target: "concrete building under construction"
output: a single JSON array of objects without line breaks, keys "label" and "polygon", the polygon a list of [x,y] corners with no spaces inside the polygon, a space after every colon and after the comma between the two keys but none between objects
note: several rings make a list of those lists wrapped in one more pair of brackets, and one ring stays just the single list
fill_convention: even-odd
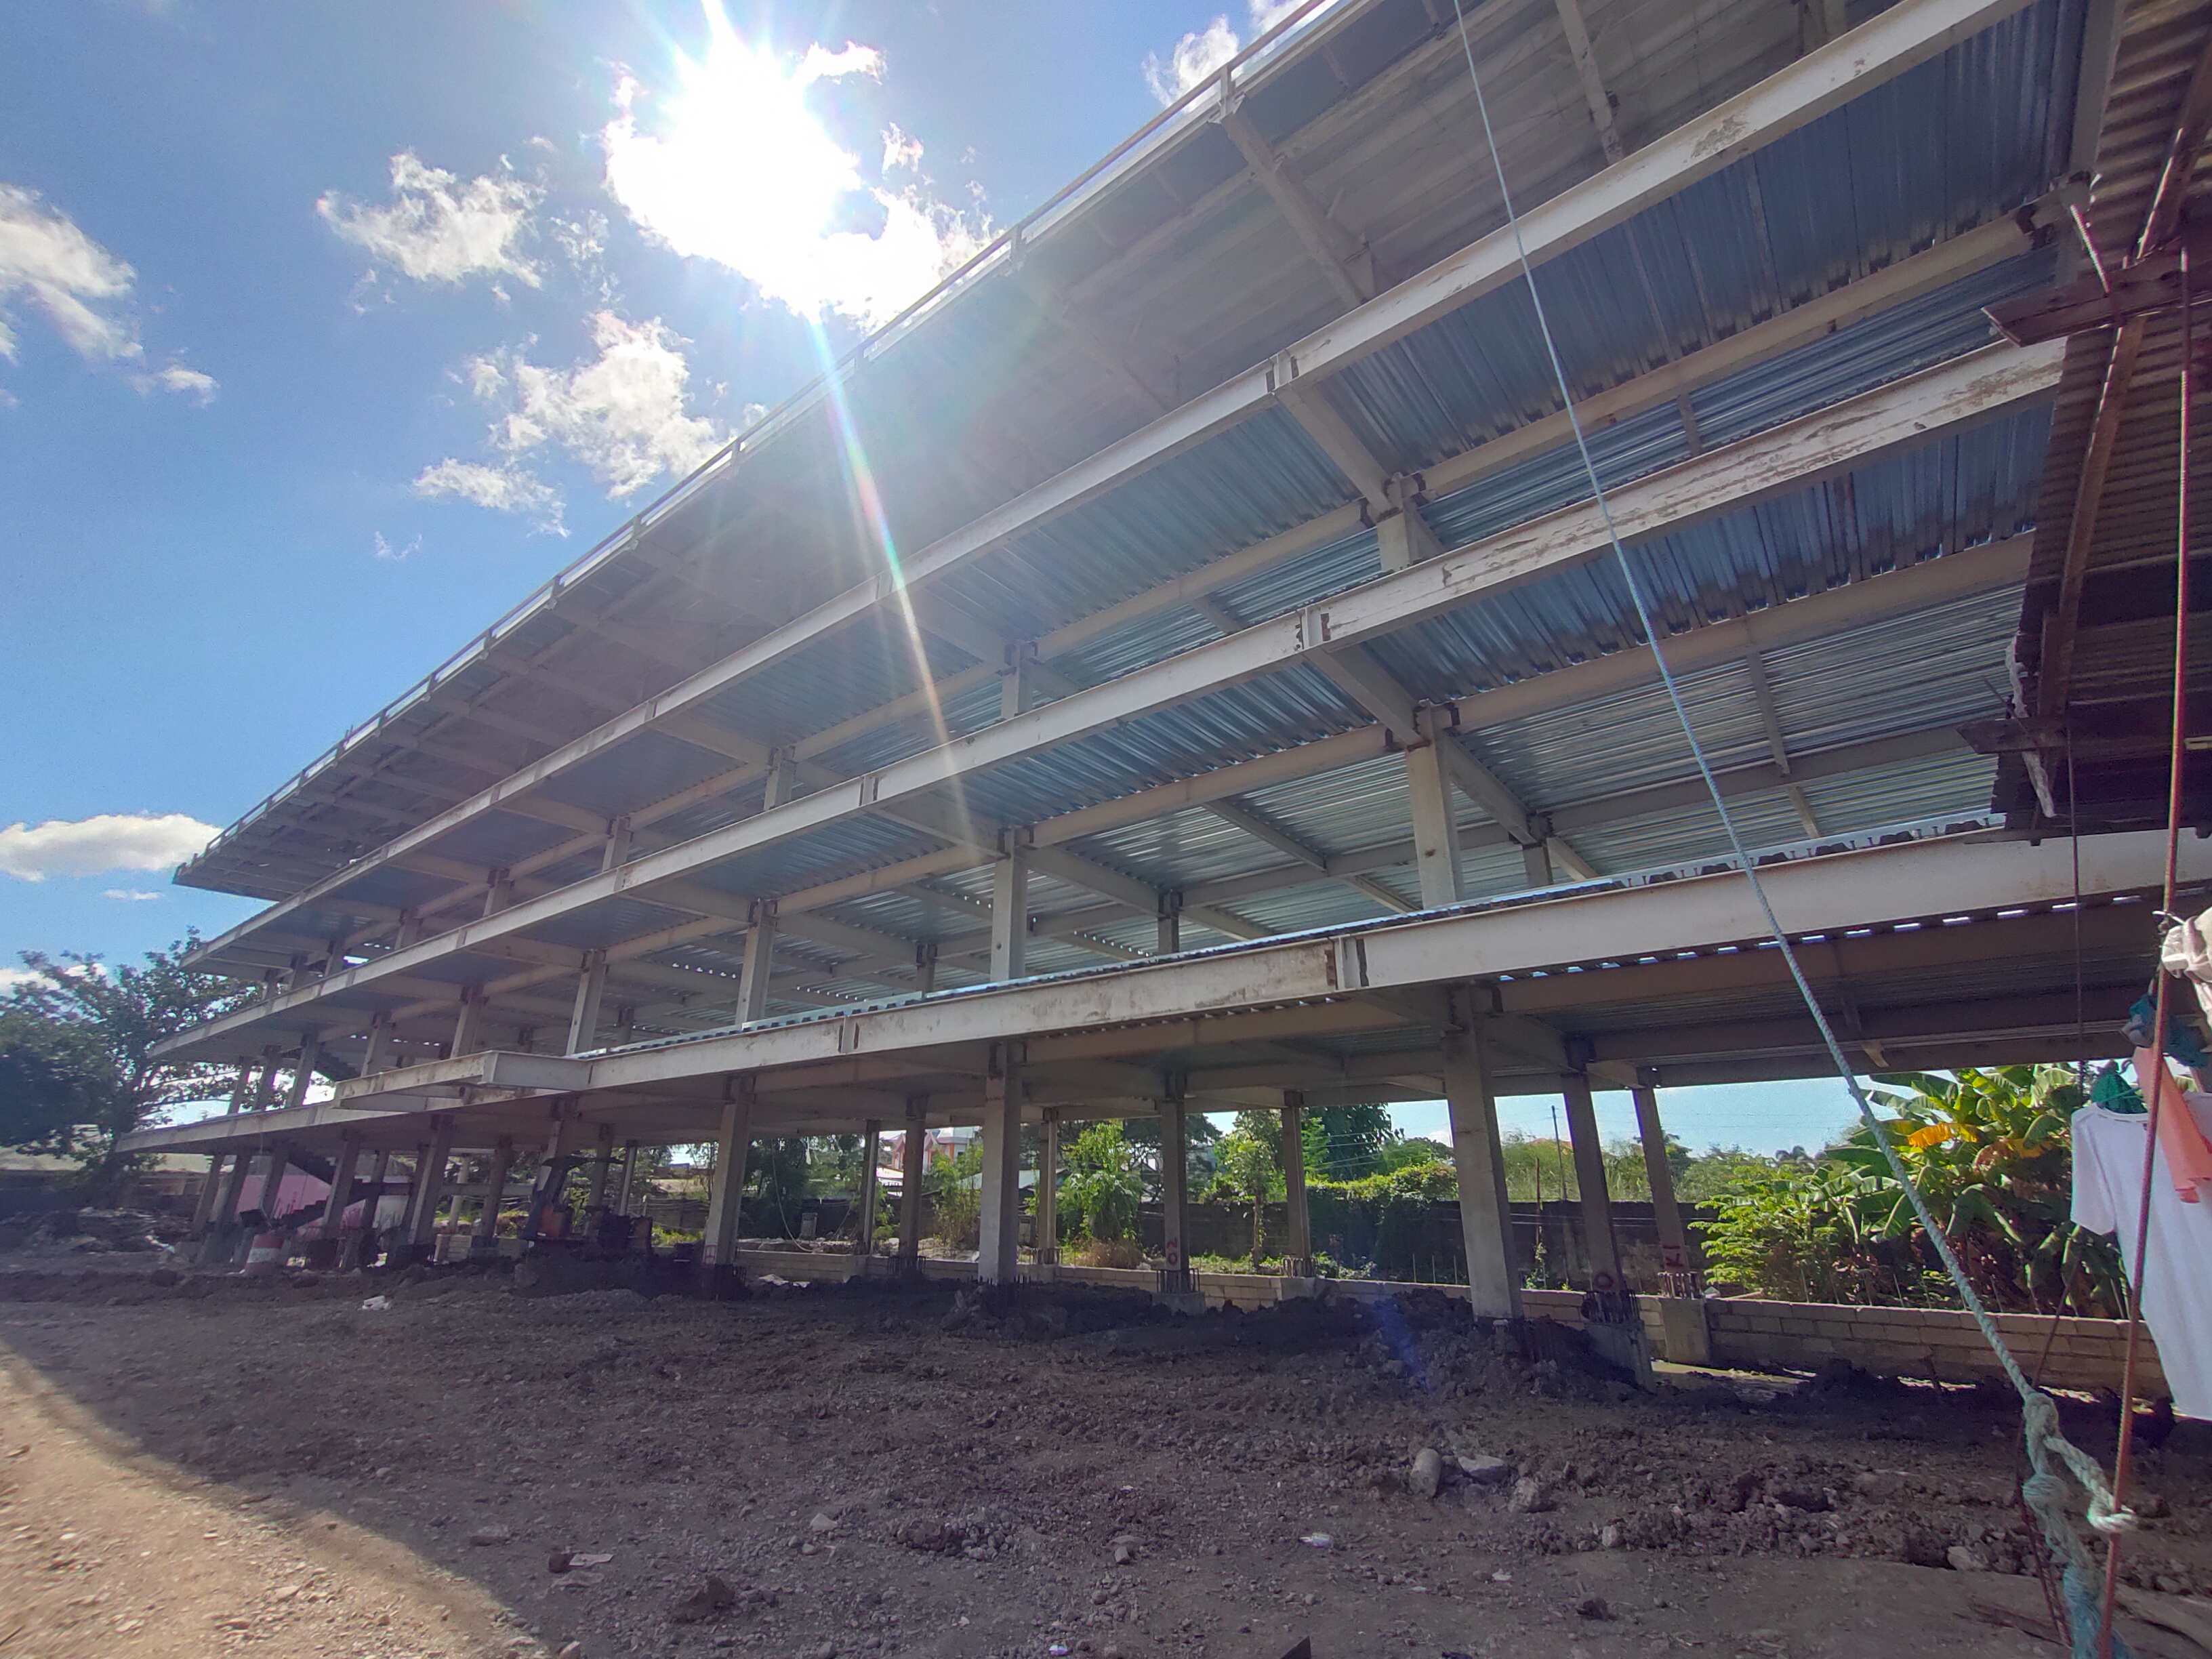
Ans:
[{"label": "concrete building under construction", "polygon": [[[167,1049],[238,1068],[233,1112],[132,1140],[228,1161],[200,1218],[220,1229],[257,1159],[331,1158],[341,1211],[367,1153],[411,1181],[409,1237],[428,1239],[456,1153],[489,1154],[495,1195],[517,1157],[595,1155],[595,1196],[625,1145],[717,1145],[704,1263],[729,1265],[752,1138],[979,1124],[984,1155],[981,1279],[1035,1272],[1020,1244],[1020,1125],[1156,1115],[1163,1128],[1167,1293],[1188,1289],[1177,1225],[1186,1114],[1442,1098],[1449,1105],[1470,1298],[1482,1313],[1518,1310],[1494,1100],[1563,1093],[1595,1219],[1604,1216],[1592,1088],[1632,1088],[1655,1147],[1658,1085],[1804,1078],[1832,1069],[1709,799],[1612,551],[1617,529],[1728,805],[1852,1063],[1869,1070],[2112,1054],[2150,966],[2163,856],[2180,307],[2125,297],[2170,264],[2212,106],[2203,8],[2118,0],[1487,0],[1457,24],[1451,0],[1351,0],[1297,15],[246,814],[178,876],[268,904],[198,955],[260,993]],[[1595,501],[1522,270],[1525,247],[1607,500]],[[1519,221],[1509,224],[1470,70],[1469,47]],[[2048,320],[2100,272],[2103,313]],[[2184,840],[2184,881],[2212,881],[2212,851]]]}]

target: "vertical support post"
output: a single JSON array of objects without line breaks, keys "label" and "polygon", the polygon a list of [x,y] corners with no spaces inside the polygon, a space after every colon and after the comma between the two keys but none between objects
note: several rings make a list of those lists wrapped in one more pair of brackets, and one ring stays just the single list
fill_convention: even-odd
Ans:
[{"label": "vertical support post", "polygon": [[613,1153],[614,1128],[611,1123],[602,1123],[598,1129],[596,1155],[592,1164],[586,1198],[586,1212],[603,1209],[605,1200],[605,1193]]},{"label": "vertical support post", "polygon": [[392,1017],[389,1012],[378,1012],[372,1018],[361,1068],[361,1075],[367,1076],[390,1068],[392,1041],[394,1035]]},{"label": "vertical support post", "polygon": [[289,1148],[280,1142],[271,1149],[256,1206],[265,1216],[273,1228],[277,1218],[276,1205],[280,1198],[283,1182],[289,1170]]},{"label": "vertical support post", "polygon": [[635,1188],[635,1179],[641,1143],[635,1139],[624,1141],[623,1175],[618,1191],[616,1206],[618,1213],[629,1216]]},{"label": "vertical support post", "polygon": [[310,1036],[303,1039],[294,1068],[286,1098],[287,1107],[297,1108],[304,1104],[308,1086],[313,1079],[314,1068],[320,1057],[321,1043],[319,1036]]},{"label": "vertical support post", "polygon": [[1405,751],[1415,845],[1417,872],[1423,908],[1431,908],[1458,903],[1463,896],[1458,833],[1449,783],[1444,773],[1437,744],[1449,739],[1441,737]]},{"label": "vertical support post", "polygon": [[1305,1278],[1313,1276],[1310,1211],[1307,1194],[1303,1140],[1304,1094],[1298,1091],[1285,1091],[1280,1115],[1280,1161],[1284,1173],[1288,1223],[1284,1272],[1286,1276]]},{"label": "vertical support post", "polygon": [[482,1046],[479,1040],[484,1002],[483,991],[476,987],[464,988],[457,1013],[454,1032],[451,1042],[450,1058],[459,1058],[476,1051]]},{"label": "vertical support post", "polygon": [[1182,905],[1182,893],[1178,890],[1165,890],[1159,894],[1156,954],[1162,956],[1174,955],[1180,951],[1180,921]]},{"label": "vertical support post", "polygon": [[1023,1083],[1021,1044],[993,1044],[985,1081],[982,1120],[982,1176],[978,1263],[978,1279],[986,1284],[1012,1284],[1018,1277],[1018,1247],[1021,1206],[1019,1184]]},{"label": "vertical support post", "polygon": [[320,1233],[321,1237],[336,1240],[343,1234],[344,1211],[352,1204],[362,1139],[360,1130],[348,1130],[342,1135],[340,1148],[334,1159],[331,1190],[327,1197]]},{"label": "vertical support post", "polygon": [[617,1006],[616,1018],[615,1047],[626,1047],[634,1041],[636,1019],[636,1010],[635,1005],[624,1004]]},{"label": "vertical support post", "polygon": [[1578,1201],[1587,1255],[1592,1269],[1592,1289],[1608,1293],[1623,1290],[1620,1257],[1605,1169],[1603,1149],[1596,1124],[1591,1089],[1586,1072],[1566,1072],[1560,1075],[1578,1190]]},{"label": "vertical support post", "polygon": [[880,1121],[870,1119],[865,1122],[860,1148],[862,1164],[859,1196],[860,1210],[854,1243],[853,1275],[867,1277],[872,1267],[878,1193],[878,1163],[882,1127]]},{"label": "vertical support post", "polygon": [[257,1110],[266,1109],[272,1106],[275,1097],[276,1077],[281,1063],[281,1051],[274,1045],[264,1047],[262,1064],[252,1097],[252,1108]]},{"label": "vertical support post", "polygon": [[1158,1289],[1163,1298],[1172,1300],[1189,1296],[1193,1283],[1188,1261],[1187,1137],[1187,1108],[1180,1091],[1159,1102],[1159,1129],[1163,1217],[1163,1265]]},{"label": "vertical support post", "polygon": [[418,1256],[429,1251],[434,1237],[437,1212],[445,1196],[448,1165],[451,1158],[453,1131],[449,1120],[441,1116],[433,1119],[431,1139],[417,1168],[416,1188],[408,1222],[407,1244],[410,1255]]},{"label": "vertical support post", "polygon": [[239,1061],[228,1105],[228,1115],[234,1115],[247,1108],[253,1099],[253,1080],[254,1061],[248,1057]]},{"label": "vertical support post", "polygon": [[513,1136],[502,1134],[497,1139],[490,1163],[486,1194],[473,1231],[471,1252],[471,1257],[496,1255],[496,1226],[514,1157]]},{"label": "vertical support post", "polygon": [[749,906],[749,921],[743,945],[739,995],[735,1012],[739,1024],[749,1024],[764,1018],[773,972],[776,926],[775,901],[756,899]]},{"label": "vertical support post", "polygon": [[991,924],[991,981],[1000,982],[1021,978],[1025,974],[1025,952],[1028,931],[1028,899],[1029,848],[1025,831],[1008,830],[1000,859],[994,866]]},{"label": "vertical support post", "polygon": [[242,1149],[234,1154],[222,1185],[198,1259],[204,1266],[222,1259],[227,1243],[235,1226],[252,1154]]},{"label": "vertical support post", "polygon": [[1060,1108],[1043,1107],[1035,1212],[1035,1257],[1040,1267],[1049,1270],[1056,1267],[1058,1259],[1057,1239],[1057,1184],[1060,1132]]},{"label": "vertical support post", "polygon": [[374,1266],[377,1256],[378,1223],[392,1154],[388,1148],[379,1148],[371,1164],[370,1193],[365,1207],[362,1237],[362,1248],[358,1264],[365,1267]]},{"label": "vertical support post", "polygon": [[935,941],[922,941],[916,945],[915,967],[918,988],[922,994],[930,994],[935,991],[939,950]]},{"label": "vertical support post", "polygon": [[1701,1365],[1711,1363],[1711,1343],[1700,1273],[1677,1200],[1656,1095],[1657,1073],[1648,1068],[1639,1071],[1633,1091],[1661,1255],[1661,1291],[1658,1302],[1665,1358],[1674,1363]]},{"label": "vertical support post", "polygon": [[1583,1304],[1586,1334],[1598,1353],[1631,1372],[1641,1387],[1652,1387],[1648,1342],[1635,1298],[1623,1279],[1601,1143],[1587,1073],[1577,1071],[1560,1074],[1580,1195],[1579,1206],[1591,1272],[1591,1290]]},{"label": "vertical support post", "polygon": [[927,1155],[926,1125],[926,1096],[909,1097],[906,1105],[906,1133],[902,1150],[900,1233],[898,1259],[902,1275],[918,1276],[922,1191]]},{"label": "vertical support post", "polygon": [[566,1185],[566,1172],[561,1170],[576,1121],[576,1109],[574,1097],[562,1098],[553,1106],[541,1168],[532,1185],[529,1210],[525,1218],[521,1237],[530,1242],[542,1236],[543,1218]]},{"label": "vertical support post", "polygon": [[1524,867],[1524,878],[1531,890],[1552,886],[1554,878],[1548,840],[1530,844],[1523,844],[1520,848]]},{"label": "vertical support post", "polygon": [[579,1054],[597,1046],[596,1039],[608,969],[605,952],[602,948],[587,951],[575,991],[564,1053]]},{"label": "vertical support post", "polygon": [[513,881],[509,872],[504,868],[488,870],[486,877],[486,890],[482,915],[488,918],[510,907],[513,902]]},{"label": "vertical support post", "polygon": [[1443,1042],[1443,1076],[1459,1188],[1470,1305],[1478,1318],[1521,1318],[1522,1306],[1494,1095],[1482,1041],[1478,1034],[1479,1005],[1487,988],[1462,984],[1449,988]]},{"label": "vertical support post", "polygon": [[717,1139],[708,1212],[701,1256],[702,1273],[711,1288],[719,1281],[733,1279],[740,1229],[740,1210],[749,1156],[753,1098],[750,1079],[729,1079]]},{"label": "vertical support post", "polygon": [[1655,1227],[1661,1254],[1664,1296],[1695,1296],[1695,1261],[1677,1200],[1656,1095],[1656,1073],[1640,1070],[1632,1094],[1638,1122],[1639,1134],[1654,1209]]},{"label": "vertical support post", "polygon": [[188,1236],[196,1240],[206,1237],[214,1213],[225,1167],[227,1154],[221,1151],[209,1154],[209,1166],[196,1206]]}]

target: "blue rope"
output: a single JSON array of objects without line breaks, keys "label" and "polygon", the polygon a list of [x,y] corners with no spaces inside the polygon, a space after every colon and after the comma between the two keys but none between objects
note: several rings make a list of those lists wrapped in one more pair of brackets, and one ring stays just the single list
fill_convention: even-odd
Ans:
[{"label": "blue rope", "polygon": [[[2029,1381],[1967,1278],[1946,1233],[1937,1224],[1899,1158],[1822,1011],[1727,805],[1665,653],[1645,593],[1618,531],[1583,427],[1528,257],[1485,97],[1461,0],[1452,2],[1484,134],[1512,239],[1553,375],[1594,500],[1665,691],[1723,827],[1735,862],[1746,877],[1763,918],[1841,1080],[1942,1262],[1951,1283],[2023,1401],[2023,1431],[2036,1474],[2023,1488],[2056,1557],[2065,1565],[2064,1584],[2077,1659],[2093,1659],[2100,1620],[2088,1555],[2063,1511],[2063,1484],[2049,1467],[2055,1453],[2086,1488],[2089,1521],[2101,1532],[2130,1531],[2136,1522],[2132,1513],[2117,1506],[2098,1467],[2063,1437],[2051,1400]],[[2115,1635],[2111,1659],[2126,1659],[2126,1650]]]}]

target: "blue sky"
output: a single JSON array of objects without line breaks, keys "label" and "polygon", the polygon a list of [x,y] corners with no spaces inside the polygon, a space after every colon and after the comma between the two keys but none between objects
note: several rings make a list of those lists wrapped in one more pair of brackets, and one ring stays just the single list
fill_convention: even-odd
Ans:
[{"label": "blue sky", "polygon": [[[17,689],[0,762],[0,965],[27,948],[123,956],[241,919],[248,903],[170,885],[167,868],[670,483],[811,372],[806,314],[842,349],[1069,179],[1285,9],[1280,0],[958,0],[733,4],[720,22],[693,0],[617,5],[388,0],[376,6],[90,0],[7,10],[0,26],[0,641]],[[1761,1146],[1820,1137],[1842,1091],[1720,1091],[1717,1139]]]}]

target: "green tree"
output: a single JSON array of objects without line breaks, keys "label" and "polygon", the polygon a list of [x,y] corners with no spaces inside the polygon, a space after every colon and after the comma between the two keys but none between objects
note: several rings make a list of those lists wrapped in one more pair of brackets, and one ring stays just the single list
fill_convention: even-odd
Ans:
[{"label": "green tree", "polygon": [[1215,1146],[1215,1161],[1221,1176],[1252,1207],[1252,1265],[1254,1273],[1260,1272],[1264,1256],[1265,1206],[1276,1182],[1279,1165],[1279,1121],[1270,1114],[1239,1112],[1233,1127]]},{"label": "green tree", "polygon": [[206,1062],[160,1060],[151,1052],[160,1042],[196,1024],[242,1005],[251,994],[226,978],[185,967],[184,959],[199,943],[191,933],[166,950],[148,952],[141,963],[107,967],[96,957],[65,952],[58,960],[34,951],[21,954],[33,976],[20,981],[0,1001],[0,1141],[76,1157],[88,1194],[110,1199],[134,1164],[118,1142],[133,1130],[162,1122],[178,1105],[221,1097],[231,1085],[224,1068]]},{"label": "green tree", "polygon": [[1300,1130],[1306,1168],[1311,1178],[1344,1181],[1358,1179],[1377,1172],[1383,1149],[1395,1139],[1386,1105],[1369,1104],[1306,1109]]},{"label": "green tree", "polygon": [[1067,1209],[1079,1221],[1085,1236],[1101,1242],[1133,1239],[1144,1189],[1137,1157],[1120,1121],[1109,1119],[1086,1125],[1066,1148],[1064,1158],[1069,1172],[1060,1192]]}]

